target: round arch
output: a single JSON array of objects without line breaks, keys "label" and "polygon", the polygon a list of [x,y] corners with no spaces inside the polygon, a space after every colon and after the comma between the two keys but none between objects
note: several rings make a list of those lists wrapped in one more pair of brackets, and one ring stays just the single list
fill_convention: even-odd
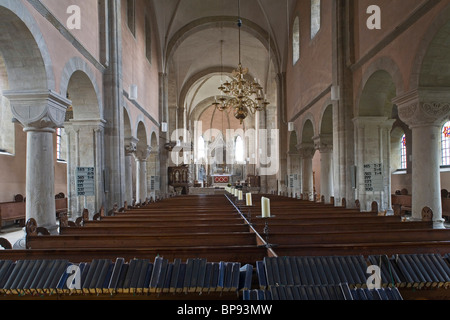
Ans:
[{"label": "round arch", "polygon": [[[448,36],[450,29],[450,5],[447,5],[433,20],[432,24],[421,38],[415,58],[414,57],[412,72],[409,78],[409,89],[412,90],[424,85],[434,80],[431,76],[437,72],[442,72],[442,70],[438,68],[433,70],[433,65],[440,63],[444,63],[448,66],[450,62],[448,48],[444,46],[449,41]],[[448,73],[442,81],[448,84],[450,81],[450,76]],[[432,72],[424,77],[427,70],[432,71]],[[432,55],[436,54],[436,60]]]},{"label": "round arch", "polygon": [[[170,60],[182,42],[190,36],[198,32],[211,28],[236,28],[236,22],[239,17],[233,16],[216,16],[212,17],[207,17],[198,19],[189,23],[175,33],[168,43],[166,57],[166,65]],[[272,61],[278,73],[281,71],[280,61],[280,56],[278,48],[274,39],[269,39],[269,34],[261,27],[248,19],[242,18],[243,23],[242,30],[252,35],[260,41],[269,52],[269,42],[270,44],[270,49],[272,53]],[[167,70],[167,65],[163,68]]]},{"label": "round arch", "polygon": [[[84,95],[88,91],[89,98],[91,110],[84,110],[87,112],[95,119],[103,119],[103,102],[101,91],[97,84],[95,74],[85,61],[78,57],[74,57],[67,62],[63,70],[60,85],[60,91],[63,96],[67,96],[68,92],[71,100],[72,98],[72,88],[68,88],[73,84],[74,76],[78,83],[76,89],[80,89]],[[84,118],[86,115],[79,115]]]},{"label": "round arch", "polygon": [[0,28],[3,32],[0,36],[0,51],[4,58],[8,74],[10,90],[55,90],[55,80],[53,72],[53,64],[43,36],[37,23],[29,12],[20,1],[16,1],[0,0]]}]

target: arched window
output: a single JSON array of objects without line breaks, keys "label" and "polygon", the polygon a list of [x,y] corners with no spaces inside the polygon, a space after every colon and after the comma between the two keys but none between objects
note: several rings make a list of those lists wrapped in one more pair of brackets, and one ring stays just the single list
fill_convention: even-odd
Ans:
[{"label": "arched window", "polygon": [[401,155],[401,165],[400,169],[407,169],[407,154],[406,139],[406,135],[403,135],[401,139],[400,145]]},{"label": "arched window", "polygon": [[235,142],[235,159],[237,163],[244,163],[245,159],[245,151],[243,139],[239,136],[237,136]]},{"label": "arched window", "polygon": [[313,39],[316,35],[320,29],[321,25],[321,1],[319,0],[311,0],[311,39]]},{"label": "arched window", "polygon": [[441,146],[442,154],[442,165],[445,166],[449,166],[450,164],[450,120],[443,125],[442,130]]},{"label": "arched window", "polygon": [[293,50],[293,64],[295,65],[299,59],[300,57],[300,30],[299,19],[297,16],[294,21],[293,28],[292,42]]},{"label": "arched window", "polygon": [[65,133],[64,129],[58,128],[56,130],[56,145],[57,157],[57,161],[64,162],[66,161],[66,156],[67,152],[66,145]]},{"label": "arched window", "polygon": [[201,135],[198,139],[197,156],[197,160],[201,160],[206,158],[205,141],[203,137]]}]

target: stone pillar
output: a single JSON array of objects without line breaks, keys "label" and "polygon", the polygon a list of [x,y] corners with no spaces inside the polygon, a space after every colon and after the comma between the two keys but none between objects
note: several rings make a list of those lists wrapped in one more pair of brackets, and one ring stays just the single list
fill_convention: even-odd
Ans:
[{"label": "stone pillar", "polygon": [[[68,201],[69,216],[73,218],[80,217],[84,209],[88,209],[91,218],[97,213],[105,202],[104,181],[103,177],[104,161],[104,127],[105,121],[101,120],[71,120],[64,124],[68,138],[68,165],[67,169]],[[84,196],[78,196],[77,187],[77,167],[92,167],[95,171],[95,190],[94,195]]]},{"label": "stone pillar", "polygon": [[[357,169],[357,181],[355,198],[361,202],[361,211],[370,211],[372,202],[377,200],[379,207],[379,211],[387,211],[392,213],[391,202],[391,183],[390,152],[391,148],[390,141],[390,134],[394,120],[383,117],[360,117],[354,119],[355,129],[355,161]],[[366,190],[365,181],[365,172],[364,165],[382,164],[382,171],[383,183],[380,189],[370,191]]]},{"label": "stone pillar", "polygon": [[332,135],[321,135],[314,138],[315,147],[320,153],[321,158],[320,187],[321,191],[320,192],[323,197],[324,195],[325,203],[330,203],[331,196],[334,196],[333,179],[334,174],[333,173],[333,139]]},{"label": "stone pillar", "polygon": [[151,147],[146,146],[148,147],[141,150],[138,148],[135,154],[136,166],[136,203],[142,203],[146,200],[147,196],[147,160],[149,156],[151,151]]},{"label": "stone pillar", "polygon": [[314,156],[316,150],[313,143],[303,143],[298,146],[299,153],[302,163],[302,189],[303,199],[309,199],[309,201],[314,201],[314,196],[313,173],[313,169],[312,160]]},{"label": "stone pillar", "polygon": [[16,121],[21,123],[27,135],[26,178],[26,220],[32,218],[36,220],[38,226],[47,228],[51,232],[56,232],[57,224],[56,225],[54,179],[54,156],[53,141],[55,129],[62,126],[64,121],[66,109],[70,105],[70,101],[52,91],[6,91],[2,94],[10,101],[11,108]]},{"label": "stone pillar", "polygon": [[433,212],[433,220],[438,228],[443,226],[442,212],[440,174],[440,151],[439,149],[441,133],[441,125],[450,114],[450,92],[446,89],[433,88],[431,89],[420,89],[414,90],[396,98],[393,101],[398,107],[400,119],[408,125],[412,131],[412,218],[416,220],[422,220],[421,212],[425,206],[429,207]]},{"label": "stone pillar", "polygon": [[125,201],[131,206],[133,202],[133,180],[132,161],[137,149],[137,144],[138,140],[135,137],[125,138]]},{"label": "stone pillar", "polygon": [[293,194],[293,195],[297,194],[297,196],[299,196],[301,191],[300,187],[300,183],[299,183],[301,175],[300,168],[300,156],[298,152],[294,152],[290,151],[289,153],[288,151],[288,166],[289,170],[288,174],[290,175],[294,175],[293,184],[294,184],[292,188],[290,190]]}]

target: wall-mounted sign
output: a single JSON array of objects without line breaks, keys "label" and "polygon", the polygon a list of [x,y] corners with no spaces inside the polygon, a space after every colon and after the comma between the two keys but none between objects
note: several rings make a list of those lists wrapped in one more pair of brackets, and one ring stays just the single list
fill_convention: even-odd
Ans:
[{"label": "wall-mounted sign", "polygon": [[365,190],[368,191],[383,191],[384,188],[383,183],[383,175],[382,164],[368,164],[364,165],[364,172]]},{"label": "wall-mounted sign", "polygon": [[76,171],[77,181],[77,195],[80,196],[95,196],[95,169],[92,167],[77,167],[77,173]]}]

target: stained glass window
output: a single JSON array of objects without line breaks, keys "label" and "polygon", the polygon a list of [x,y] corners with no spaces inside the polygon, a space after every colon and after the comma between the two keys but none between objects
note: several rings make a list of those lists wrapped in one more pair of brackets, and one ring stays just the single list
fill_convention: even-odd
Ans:
[{"label": "stained glass window", "polygon": [[245,151],[243,139],[239,136],[236,138],[235,147],[235,156],[236,162],[241,163],[242,163],[246,160],[244,160]]},{"label": "stained glass window", "polygon": [[401,168],[399,169],[407,169],[407,156],[406,139],[406,135],[403,135],[401,139],[401,145],[400,143],[401,153]]},{"label": "stained glass window", "polygon": [[450,165],[450,120],[443,125],[442,130],[441,149],[442,147],[442,165],[446,166]]}]

